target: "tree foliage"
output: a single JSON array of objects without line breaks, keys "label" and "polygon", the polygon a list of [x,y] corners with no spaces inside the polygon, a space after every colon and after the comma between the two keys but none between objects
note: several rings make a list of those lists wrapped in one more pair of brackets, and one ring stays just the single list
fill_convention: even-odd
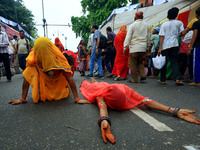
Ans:
[{"label": "tree foliage", "polygon": [[[78,17],[72,16],[71,18],[72,26],[73,24],[72,29],[76,34],[77,37],[80,37],[86,40],[87,42],[88,38],[88,37],[91,32],[91,25],[94,24],[98,25],[99,26],[103,21],[107,19],[114,9],[126,6],[128,4],[128,0],[81,0],[82,12],[85,14],[80,17]],[[138,3],[138,0],[129,0],[129,1],[131,4]]]},{"label": "tree foliage", "polygon": [[26,8],[23,4],[23,0],[16,0],[18,1],[12,0],[0,0],[0,15],[5,18],[18,23],[21,27],[33,37],[35,37],[37,36],[36,31],[37,31],[35,27],[33,26],[35,25],[33,17],[34,17],[31,11]]}]

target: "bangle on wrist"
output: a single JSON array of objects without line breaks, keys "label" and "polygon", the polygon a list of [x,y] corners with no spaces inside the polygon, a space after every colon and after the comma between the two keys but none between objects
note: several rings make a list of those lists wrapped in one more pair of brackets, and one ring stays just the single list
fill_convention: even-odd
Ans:
[{"label": "bangle on wrist", "polygon": [[180,109],[181,108],[175,108],[172,114],[173,117],[177,117],[177,114]]},{"label": "bangle on wrist", "polygon": [[103,120],[107,120],[110,126],[111,126],[111,122],[109,117],[103,116],[99,118],[98,123],[99,127],[101,127],[101,123]]},{"label": "bangle on wrist", "polygon": [[170,107],[169,108],[167,111],[167,113],[169,113]]},{"label": "bangle on wrist", "polygon": [[19,100],[23,102],[27,102],[28,101],[21,98]]},{"label": "bangle on wrist", "polygon": [[75,101],[76,102],[80,100],[82,98],[79,97],[75,98],[74,102]]}]

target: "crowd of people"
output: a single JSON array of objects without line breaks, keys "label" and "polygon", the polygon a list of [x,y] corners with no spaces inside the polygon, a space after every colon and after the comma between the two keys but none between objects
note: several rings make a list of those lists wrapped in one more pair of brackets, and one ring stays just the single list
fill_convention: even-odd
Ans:
[{"label": "crowd of people", "polygon": [[[107,78],[113,78],[117,81],[127,79],[128,72],[130,72],[132,79],[127,81],[131,83],[138,83],[138,77],[140,74],[140,81],[146,80],[147,77],[154,78],[159,78],[158,83],[165,84],[167,79],[174,79],[176,85],[184,85],[184,81],[192,85],[200,86],[199,63],[199,52],[198,48],[200,44],[198,20],[200,15],[199,8],[196,11],[196,17],[188,25],[185,29],[183,23],[176,19],[180,10],[174,6],[168,12],[167,17],[169,20],[165,22],[159,27],[153,27],[150,33],[150,28],[147,23],[143,19],[143,12],[139,11],[135,13],[135,19],[134,23],[130,25],[127,32],[127,25],[122,25],[117,34],[113,33],[110,26],[106,27],[107,39],[106,48],[100,48],[104,40],[101,33],[96,25],[93,25],[91,29],[93,34],[89,36],[88,49],[84,40],[81,40],[78,51],[78,56],[81,63],[80,68],[81,76],[85,76],[86,64],[88,55],[90,55],[89,67],[90,73],[85,77],[93,77],[95,68],[95,61],[98,65],[98,71],[99,78],[103,79],[106,71],[110,72]],[[152,59],[159,55],[166,56],[166,64],[159,70],[154,67]]]},{"label": "crowd of people", "polygon": [[1,29],[1,23],[0,25],[0,41],[1,39],[0,48],[0,62],[3,62],[3,64],[5,68],[7,80],[9,82],[11,82],[11,76],[12,78],[11,69],[9,68],[19,67],[24,71],[26,67],[26,59],[28,56],[31,50],[30,42],[29,39],[26,38],[23,30],[18,31],[20,35],[19,39],[15,34],[13,37],[9,36],[4,32]]},{"label": "crowd of people", "polygon": [[[36,40],[32,52],[30,49],[30,43],[24,36],[24,32],[20,30],[20,40],[15,39],[14,54],[13,59],[18,54],[19,65],[23,71],[24,80],[22,86],[22,97],[8,102],[13,105],[27,102],[27,96],[30,84],[32,87],[32,97],[35,104],[40,101],[53,100],[59,100],[67,97],[71,95],[70,88],[74,97],[74,101],[79,104],[84,104],[97,103],[100,111],[100,116],[98,123],[101,130],[103,140],[106,144],[108,139],[113,145],[116,141],[111,132],[111,122],[108,113],[107,107],[118,110],[128,109],[139,106],[144,105],[150,108],[170,113],[174,116],[187,121],[191,123],[200,124],[200,120],[192,115],[195,111],[191,111],[186,109],[174,108],[166,106],[139,94],[131,88],[123,84],[109,84],[105,82],[98,83],[93,77],[95,62],[98,64],[98,74],[100,79],[104,79],[104,73],[103,68],[107,68],[109,72],[108,78],[113,78],[117,81],[122,79],[126,79],[130,67],[132,80],[127,81],[131,83],[138,83],[138,75],[140,75],[140,81],[146,80],[146,74],[144,64],[144,58],[147,54],[150,64],[152,64],[152,58],[158,55],[166,56],[166,62],[164,66],[161,70],[157,70],[151,65],[149,65],[149,76],[157,77],[160,71],[160,84],[166,84],[166,72],[168,59],[171,65],[173,77],[176,85],[183,85],[180,76],[185,73],[179,70],[179,47],[185,47],[189,45],[189,48],[185,51],[188,55],[192,54],[193,66],[193,81],[190,85],[200,85],[200,30],[200,8],[197,8],[196,13],[197,20],[193,21],[193,25],[184,29],[181,21],[175,20],[179,12],[178,8],[173,7],[168,12],[168,21],[162,24],[160,28],[154,28],[152,37],[150,37],[150,29],[146,22],[143,21],[143,12],[139,11],[135,13],[135,22],[130,26],[127,32],[127,25],[122,25],[117,35],[113,34],[111,27],[107,27],[107,40],[100,32],[97,25],[92,25],[91,29],[93,34],[90,37],[90,48],[86,49],[85,43],[82,39],[78,45],[78,53],[75,54],[69,50],[65,50],[59,38],[55,38],[55,45],[47,37],[41,37]],[[0,56],[0,60],[3,61],[7,74],[7,79],[10,83],[11,79],[9,53],[9,41],[7,36],[4,32],[0,31]],[[83,80],[80,89],[81,93],[86,100],[82,100],[78,94],[77,88],[73,77],[76,67],[82,76],[85,76],[85,70],[89,69],[89,74],[85,77],[90,77],[90,82]],[[178,42],[178,37],[186,35],[189,30],[193,30],[193,35],[189,44],[183,44]],[[77,56],[79,60],[79,66],[77,63]],[[90,53],[90,60],[87,57]],[[151,75],[151,67],[153,71]],[[89,61],[89,67],[87,68]]]}]

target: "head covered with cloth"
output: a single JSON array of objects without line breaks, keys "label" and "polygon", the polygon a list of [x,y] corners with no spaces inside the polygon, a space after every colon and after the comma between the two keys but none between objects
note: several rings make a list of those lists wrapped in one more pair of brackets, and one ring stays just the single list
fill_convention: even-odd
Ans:
[{"label": "head covered with cloth", "polygon": [[[63,54],[60,51],[48,38],[44,37],[41,37],[36,40],[34,45],[33,50],[29,55],[26,60],[27,62],[27,67],[23,74],[25,78],[29,83],[32,87],[32,94],[33,100],[36,104],[39,100],[43,101],[48,100],[58,100],[66,97],[70,95],[70,93],[68,83],[64,75],[66,73],[71,74],[71,68],[67,60]],[[49,76],[48,73],[49,71],[53,71],[53,72],[57,71],[57,75]]]}]

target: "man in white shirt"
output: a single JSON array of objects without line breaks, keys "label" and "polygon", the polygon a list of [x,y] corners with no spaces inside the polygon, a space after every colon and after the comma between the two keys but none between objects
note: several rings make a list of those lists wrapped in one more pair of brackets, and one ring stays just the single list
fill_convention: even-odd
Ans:
[{"label": "man in white shirt", "polygon": [[161,77],[159,83],[164,84],[166,84],[166,69],[168,57],[171,64],[173,77],[176,82],[174,83],[177,85],[183,85],[183,83],[178,79],[180,78],[179,71],[178,57],[179,53],[179,49],[178,36],[182,34],[182,32],[184,29],[183,24],[181,21],[177,20],[175,20],[178,15],[179,11],[179,9],[175,7],[172,7],[168,12],[168,19],[170,20],[162,24],[159,34],[160,38],[160,44],[158,52],[158,56],[159,55],[162,53],[163,56],[166,56],[166,62],[164,66],[161,70]]},{"label": "man in white shirt", "polygon": [[10,67],[9,56],[8,52],[9,54],[9,42],[7,34],[4,32],[2,32],[1,27],[1,23],[0,26],[0,61],[2,61],[4,65],[6,73],[8,83],[9,82],[11,82],[11,72]]},{"label": "man in white shirt", "polygon": [[150,46],[150,32],[149,27],[146,22],[143,21],[143,12],[141,11],[139,11],[135,13],[135,21],[134,23],[130,25],[127,35],[124,42],[124,53],[125,53],[128,46],[129,46],[130,60],[130,65],[132,80],[128,81],[128,82],[132,83],[136,83],[138,82],[137,71],[139,71],[140,75],[141,76],[140,81],[146,79],[146,75],[144,70],[143,57],[144,57],[148,46]]}]

